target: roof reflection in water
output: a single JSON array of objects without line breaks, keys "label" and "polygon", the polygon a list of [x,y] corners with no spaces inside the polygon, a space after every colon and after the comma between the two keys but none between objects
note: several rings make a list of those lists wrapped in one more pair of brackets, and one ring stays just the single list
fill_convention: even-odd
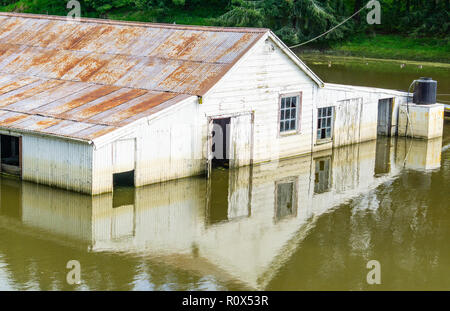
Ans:
[{"label": "roof reflection in water", "polygon": [[118,200],[111,194],[92,197],[33,184],[1,178],[1,196],[0,225],[3,229],[24,232],[71,247],[82,248],[94,253],[107,252],[130,254],[151,258],[182,270],[194,271],[202,275],[214,275],[231,280],[252,289],[264,289],[280,268],[289,258],[321,215],[330,211],[346,201],[372,189],[396,176],[403,167],[420,170],[439,168],[442,140],[420,141],[388,139],[381,143],[374,141],[298,158],[235,170],[215,170],[211,179],[207,181],[203,178],[188,178],[131,190],[131,199]]}]

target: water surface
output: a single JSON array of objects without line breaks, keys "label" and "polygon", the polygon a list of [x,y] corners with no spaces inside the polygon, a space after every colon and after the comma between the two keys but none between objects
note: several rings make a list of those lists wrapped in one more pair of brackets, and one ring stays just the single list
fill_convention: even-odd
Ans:
[{"label": "water surface", "polygon": [[[124,188],[114,194],[91,197],[5,177],[0,177],[0,289],[69,290],[317,290],[450,290],[450,124],[446,122],[444,137],[430,141],[380,138],[376,141],[236,170],[214,169],[210,181],[202,177],[188,178],[134,189]],[[384,69],[385,79],[375,79],[369,72],[349,66],[339,67],[317,61],[310,64],[326,81],[396,88],[402,88],[416,74],[406,75],[396,69]],[[66,265],[69,260],[78,260],[81,265],[81,284],[73,286],[66,283]],[[368,285],[366,263],[377,259],[381,265],[381,285]],[[439,77],[440,68],[424,74],[439,78],[440,85],[448,85],[448,71]]]}]

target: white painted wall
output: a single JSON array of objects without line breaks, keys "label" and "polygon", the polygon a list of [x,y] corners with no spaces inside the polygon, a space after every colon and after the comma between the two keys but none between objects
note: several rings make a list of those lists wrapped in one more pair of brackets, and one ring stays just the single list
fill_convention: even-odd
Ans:
[{"label": "white painted wall", "polygon": [[[314,130],[314,151],[318,151],[335,147],[357,143],[377,139],[378,102],[381,99],[394,98],[392,113],[392,124],[391,131],[392,135],[396,135],[398,124],[398,116],[399,106],[407,101],[407,93],[393,90],[375,88],[333,84],[326,84],[324,88],[318,89],[317,100],[317,108],[331,106],[335,107],[335,115],[333,137],[331,142],[323,144],[317,141],[317,134]],[[313,111],[314,117],[314,128],[317,128],[317,109]]]},{"label": "white painted wall", "polygon": [[25,134],[22,137],[22,178],[25,180],[56,187],[84,193],[91,193],[92,187],[92,145],[79,142],[66,140],[54,137],[37,136]]},{"label": "white painted wall", "polygon": [[151,120],[143,119],[127,130],[123,130],[123,134],[112,142],[98,146],[94,149],[93,164],[93,194],[112,192],[113,186],[112,174],[135,170],[135,187],[204,173],[206,166],[206,119],[200,117],[198,110],[199,106],[197,98],[193,96],[168,109],[163,110],[160,114],[153,116]]},{"label": "white painted wall", "polygon": [[[254,112],[253,147],[253,163],[311,152],[312,114],[314,103],[314,98],[317,86],[283,51],[276,46],[275,42],[264,36],[242,59],[204,96],[200,114],[210,117],[219,117],[223,115],[230,115],[248,112]],[[280,95],[302,92],[302,108],[300,120],[301,131],[292,135],[279,135],[278,113]]]}]

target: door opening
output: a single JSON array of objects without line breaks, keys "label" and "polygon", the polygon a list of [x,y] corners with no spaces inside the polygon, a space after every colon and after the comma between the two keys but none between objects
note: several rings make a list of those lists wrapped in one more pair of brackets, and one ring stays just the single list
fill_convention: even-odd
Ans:
[{"label": "door opening", "polygon": [[20,137],[18,137],[7,135],[0,135],[0,139],[1,145],[0,144],[1,156],[1,171],[11,174],[16,175],[20,175],[21,169],[21,141]]},{"label": "door opening", "polygon": [[129,205],[134,205],[135,197],[135,190],[134,186],[135,172],[134,170],[132,171],[117,173],[113,174],[113,208],[118,207]]},{"label": "door opening", "polygon": [[392,112],[393,98],[389,98],[387,99],[383,99],[379,100],[378,105],[378,112],[377,133],[378,135],[391,136],[392,116]]},{"label": "door opening", "polygon": [[220,166],[229,168],[230,142],[230,124],[231,118],[223,118],[219,119],[214,119],[213,121],[211,153],[212,151],[212,166],[215,167]]}]

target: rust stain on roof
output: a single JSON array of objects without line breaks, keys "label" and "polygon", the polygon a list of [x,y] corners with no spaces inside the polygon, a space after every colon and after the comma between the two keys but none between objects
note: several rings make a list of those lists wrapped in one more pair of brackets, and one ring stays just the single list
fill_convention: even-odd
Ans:
[{"label": "rust stain on roof", "polygon": [[63,113],[69,110],[71,110],[102,97],[107,95],[119,89],[118,87],[108,86],[103,86],[99,88],[82,96],[68,102],[58,107],[58,109],[59,113]]},{"label": "rust stain on roof", "polygon": [[86,136],[88,137],[85,138],[88,138],[90,140],[100,137],[113,131],[117,129],[118,128],[112,127],[104,127],[104,128],[93,133]]},{"label": "rust stain on roof", "polygon": [[49,80],[42,83],[34,87],[22,92],[0,100],[0,107],[3,107],[19,101],[33,96],[40,93],[44,92],[44,91],[64,83],[64,81],[53,80]]},{"label": "rust stain on roof", "polygon": [[30,84],[39,80],[38,78],[24,78],[26,79],[19,80],[15,80],[12,82],[7,84],[0,87],[0,95],[3,94],[13,91],[22,87],[26,85]]},{"label": "rust stain on roof", "polygon": [[0,124],[6,126],[29,117],[29,116],[24,114],[22,115],[17,115],[13,117],[8,118],[2,121],[0,121]]},{"label": "rust stain on roof", "polygon": [[124,119],[128,118],[139,113],[141,113],[156,106],[173,98],[177,95],[176,94],[166,93],[160,93],[151,98],[133,106],[129,108],[121,113],[121,117]]},{"label": "rust stain on roof", "polygon": [[108,110],[129,101],[146,93],[148,91],[133,89],[131,89],[126,92],[112,98],[104,101],[94,106],[85,109],[79,112],[80,117],[84,118],[88,118],[106,110]]},{"label": "rust stain on roof", "polygon": [[41,129],[45,129],[55,125],[61,122],[60,120],[54,119],[45,119],[47,120],[42,120],[37,122],[36,125]]},{"label": "rust stain on roof", "polygon": [[84,82],[88,82],[92,76],[96,74],[101,68],[105,66],[108,62],[107,60],[100,60],[89,57],[88,59],[81,61],[86,65],[85,70],[84,70],[77,76],[80,80]]}]

